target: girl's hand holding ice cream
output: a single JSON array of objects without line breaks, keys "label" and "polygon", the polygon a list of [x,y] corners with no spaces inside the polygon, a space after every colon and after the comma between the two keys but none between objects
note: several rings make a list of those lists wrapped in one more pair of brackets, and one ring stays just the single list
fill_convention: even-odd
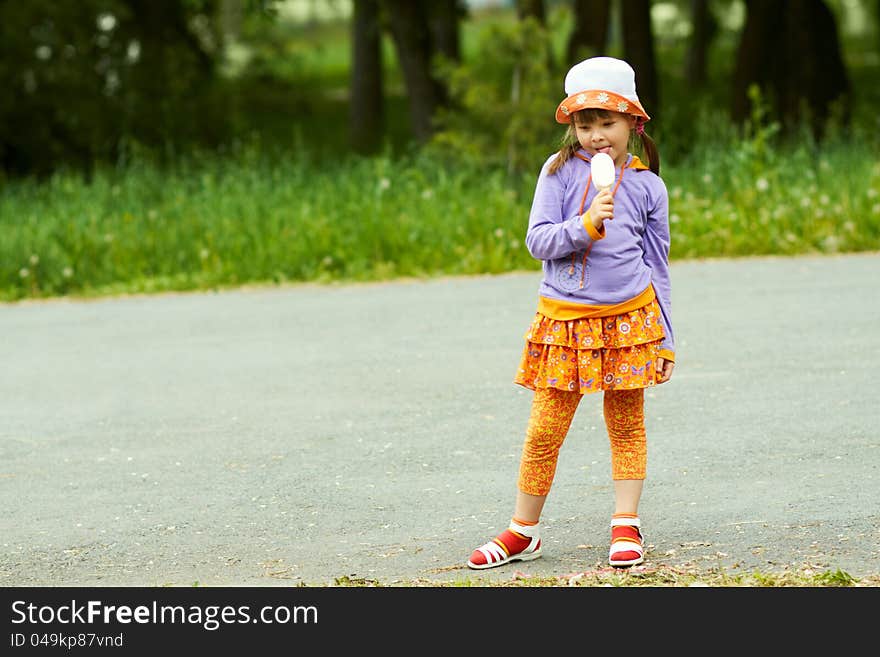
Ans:
[{"label": "girl's hand holding ice cream", "polygon": [[602,189],[595,197],[592,202],[589,209],[589,216],[592,223],[597,230],[601,230],[605,219],[609,220],[613,218],[613,197],[610,189]]}]

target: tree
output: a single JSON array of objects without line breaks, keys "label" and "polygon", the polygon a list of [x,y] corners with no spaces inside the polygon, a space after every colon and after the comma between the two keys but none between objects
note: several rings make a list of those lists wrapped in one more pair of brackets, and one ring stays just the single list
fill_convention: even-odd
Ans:
[{"label": "tree", "polygon": [[636,85],[640,101],[647,108],[652,108],[648,113],[656,120],[659,106],[659,87],[650,10],[651,0],[622,0],[622,10],[624,58],[629,62],[636,72]]},{"label": "tree", "polygon": [[[732,117],[739,122],[750,116],[749,87],[757,84],[785,129],[793,129],[803,120],[807,121],[816,137],[822,138],[825,122],[831,117],[835,103],[846,99],[850,94],[850,83],[842,58],[835,17],[823,0],[780,0],[773,2],[746,0],[747,15],[737,52],[733,84]],[[842,103],[840,117],[845,123],[848,119],[846,103]]]},{"label": "tree", "polygon": [[212,95],[215,78],[216,35],[210,33],[217,0],[79,0],[75,2],[32,0],[28,2],[0,2],[0,75],[6,93],[0,95],[0,168],[16,175],[48,175],[63,165],[71,165],[88,173],[98,162],[118,162],[131,144],[157,147],[218,141],[227,124],[223,105]]},{"label": "tree", "polygon": [[433,68],[437,47],[428,20],[428,10],[424,3],[407,0],[384,0],[387,24],[395,45],[398,60],[403,76],[408,96],[412,131],[417,142],[426,143],[434,132],[433,120],[436,110],[447,103],[448,97],[445,86],[435,74]]},{"label": "tree", "polygon": [[466,11],[463,5],[457,0],[434,0],[426,5],[428,22],[433,41],[435,52],[445,58],[450,62],[460,62],[461,58],[460,45],[460,21],[464,18]]},{"label": "tree", "polygon": [[687,46],[685,66],[685,77],[688,83],[694,88],[704,87],[707,79],[708,53],[711,43],[718,31],[718,25],[711,11],[708,0],[691,0],[691,21],[694,28]]},{"label": "tree", "polygon": [[357,153],[368,154],[377,152],[381,147],[383,139],[384,99],[384,87],[382,74],[381,45],[382,30],[380,21],[378,0],[355,0],[353,9],[352,34],[351,91],[350,95],[349,126],[350,139],[352,147]]},{"label": "tree", "polygon": [[188,105],[187,96],[195,98],[205,95],[215,78],[215,49],[212,53],[192,28],[195,16],[204,11],[204,16],[212,16],[217,12],[213,0],[202,0],[192,3],[185,0],[125,0],[121,3],[127,6],[128,12],[119,22],[119,36],[126,41],[136,40],[139,44],[138,64],[128,68],[126,84],[123,89],[124,102],[130,106],[153,106],[150,112],[137,111],[132,113],[128,130],[145,142],[164,145],[177,141],[181,135],[191,135],[209,126],[205,114],[191,115],[182,114],[182,109]]},{"label": "tree", "polygon": [[612,3],[607,0],[572,0],[574,25],[568,40],[566,51],[566,61],[570,66],[587,57],[600,55],[605,52],[607,45],[610,14]]}]

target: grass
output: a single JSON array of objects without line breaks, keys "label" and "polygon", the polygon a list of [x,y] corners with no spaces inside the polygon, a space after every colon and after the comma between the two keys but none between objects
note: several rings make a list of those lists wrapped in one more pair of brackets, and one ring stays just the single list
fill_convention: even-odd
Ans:
[{"label": "grass", "polygon": [[[24,181],[7,182],[0,199],[0,301],[73,295],[81,296],[222,288],[244,284],[383,280],[392,278],[495,273],[539,267],[523,246],[535,174],[516,177],[472,163],[440,161],[425,153],[404,157],[340,158],[334,168],[312,162],[305,154],[276,153],[256,141],[218,153],[186,157],[170,168],[135,160],[125,170],[99,170],[90,181],[73,172],[59,173],[46,182]],[[874,157],[876,143],[839,141],[818,152],[805,145],[776,151],[756,139],[721,142],[717,134],[683,161],[664,163],[663,174],[670,194],[671,259],[854,252],[880,250],[880,165]]]},{"label": "grass", "polygon": [[720,569],[700,570],[667,566],[659,567],[640,566],[627,569],[602,568],[555,577],[536,578],[514,573],[509,579],[500,581],[474,577],[447,581],[419,580],[383,584],[376,580],[345,576],[334,579],[334,587],[380,587],[385,586],[470,588],[479,587],[521,588],[526,587],[553,588],[558,587],[756,587],[771,588],[794,587],[880,587],[880,575],[872,575],[861,578],[856,578],[841,570],[818,571],[808,568],[770,573],[755,572],[739,574],[731,574]]}]

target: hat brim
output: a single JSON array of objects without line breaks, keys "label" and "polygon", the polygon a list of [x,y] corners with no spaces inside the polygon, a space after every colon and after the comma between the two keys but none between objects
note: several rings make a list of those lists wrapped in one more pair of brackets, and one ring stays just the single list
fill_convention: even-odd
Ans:
[{"label": "hat brim", "polygon": [[573,113],[585,109],[601,109],[630,114],[642,118],[644,122],[650,121],[650,117],[637,100],[630,99],[611,91],[603,90],[585,90],[569,96],[558,105],[556,112],[557,123],[566,124],[570,123],[570,117]]}]

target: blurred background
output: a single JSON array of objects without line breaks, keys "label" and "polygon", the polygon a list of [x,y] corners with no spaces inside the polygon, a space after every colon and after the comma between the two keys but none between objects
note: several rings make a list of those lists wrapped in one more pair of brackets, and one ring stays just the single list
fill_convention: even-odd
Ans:
[{"label": "blurred background", "polygon": [[639,95],[652,120],[647,127],[662,156],[661,172],[671,193],[672,258],[872,251],[880,248],[880,138],[880,0],[345,0],[0,0],[0,260],[0,299],[212,288],[255,282],[378,280],[401,276],[490,273],[538,267],[522,245],[535,178],[544,160],[557,149],[564,131],[553,119],[569,66],[589,56],[625,57],[636,70]]}]

